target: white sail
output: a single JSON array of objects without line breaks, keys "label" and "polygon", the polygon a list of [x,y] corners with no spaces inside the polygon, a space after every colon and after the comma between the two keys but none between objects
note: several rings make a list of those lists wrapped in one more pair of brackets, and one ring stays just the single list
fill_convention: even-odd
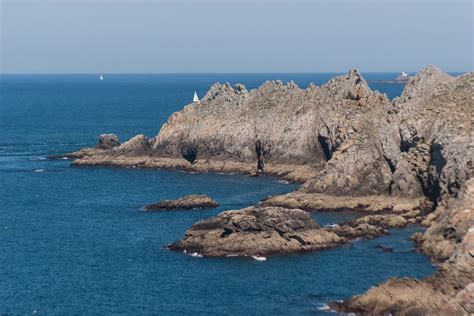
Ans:
[{"label": "white sail", "polygon": [[193,102],[199,102],[199,99],[197,95],[197,92],[195,91],[193,99]]},{"label": "white sail", "polygon": [[104,80],[104,78],[102,74],[100,74],[99,78],[100,80]]}]

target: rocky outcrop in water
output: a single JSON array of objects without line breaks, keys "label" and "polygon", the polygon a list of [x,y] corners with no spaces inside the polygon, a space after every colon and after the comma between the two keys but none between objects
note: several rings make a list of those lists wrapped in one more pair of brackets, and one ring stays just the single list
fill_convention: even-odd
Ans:
[{"label": "rocky outcrop in water", "polygon": [[310,217],[309,213],[302,210],[277,207],[250,207],[240,210],[225,211],[212,218],[201,221],[192,226],[186,233],[182,239],[170,245],[169,249],[208,256],[264,256],[296,252],[312,251],[336,247],[356,239],[370,239],[388,234],[387,229],[406,227],[410,221],[404,216],[392,214],[364,216],[356,220],[326,227],[321,227]]},{"label": "rocky outcrop in water", "polygon": [[209,197],[205,195],[190,195],[178,199],[172,200],[163,200],[158,203],[145,206],[145,211],[160,210],[170,210],[179,209],[186,210],[193,209],[214,208],[220,205],[215,201]]},{"label": "rocky outcrop in water", "polygon": [[319,250],[333,247],[345,243],[345,239],[327,230],[323,229],[313,220],[307,212],[296,209],[288,209],[271,207],[263,208],[250,207],[240,210],[222,212],[216,217],[196,223],[187,231],[183,239],[170,245],[170,249],[190,253],[196,253],[206,256],[264,256],[287,253]]}]

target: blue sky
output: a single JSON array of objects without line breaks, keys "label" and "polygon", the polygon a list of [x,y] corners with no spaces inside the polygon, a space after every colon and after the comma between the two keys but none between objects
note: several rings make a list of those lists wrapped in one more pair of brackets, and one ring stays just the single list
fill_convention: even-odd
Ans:
[{"label": "blue sky", "polygon": [[205,1],[137,0],[133,1],[89,0],[0,0],[1,38],[0,73],[164,73],[281,72],[342,72],[354,67],[364,72],[405,71],[417,71],[433,63],[445,71],[470,71],[473,67],[473,9],[471,0],[430,1],[426,0],[397,0],[267,1]]}]

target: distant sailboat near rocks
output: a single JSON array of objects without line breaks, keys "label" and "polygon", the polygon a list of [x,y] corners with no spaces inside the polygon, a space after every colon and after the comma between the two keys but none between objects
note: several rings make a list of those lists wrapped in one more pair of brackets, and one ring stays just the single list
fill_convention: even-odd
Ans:
[{"label": "distant sailboat near rocks", "polygon": [[196,90],[194,93],[193,102],[195,103],[199,103],[200,101],[200,100],[197,95],[197,94]]}]

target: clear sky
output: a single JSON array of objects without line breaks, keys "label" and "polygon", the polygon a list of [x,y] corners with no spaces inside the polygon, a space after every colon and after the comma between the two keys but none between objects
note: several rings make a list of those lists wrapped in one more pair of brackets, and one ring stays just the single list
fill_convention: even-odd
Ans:
[{"label": "clear sky", "polygon": [[288,1],[214,0],[195,1],[147,0],[0,0],[0,18],[1,38],[0,73],[118,73],[275,72],[343,72],[354,67],[364,72],[403,71],[417,71],[432,63],[446,71],[469,71],[473,69],[473,0],[364,0]]}]

